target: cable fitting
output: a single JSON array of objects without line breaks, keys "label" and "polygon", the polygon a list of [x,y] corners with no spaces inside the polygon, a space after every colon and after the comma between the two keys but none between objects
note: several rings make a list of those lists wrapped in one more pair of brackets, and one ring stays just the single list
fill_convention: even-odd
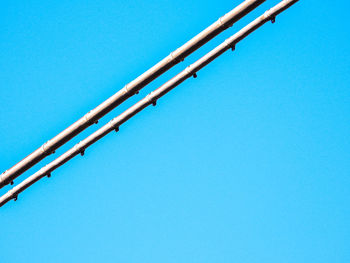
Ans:
[{"label": "cable fitting", "polygon": [[218,22],[221,28],[222,27],[225,29],[229,28],[231,26],[226,24],[225,23],[223,20],[225,17],[225,16],[221,17],[220,17],[218,21]]}]

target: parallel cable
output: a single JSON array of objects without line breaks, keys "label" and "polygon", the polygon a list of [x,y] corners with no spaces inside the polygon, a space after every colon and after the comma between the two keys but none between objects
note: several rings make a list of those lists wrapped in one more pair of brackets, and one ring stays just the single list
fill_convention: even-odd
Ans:
[{"label": "parallel cable", "polygon": [[98,122],[98,120],[129,98],[137,93],[148,84],[178,63],[184,60],[189,55],[219,34],[231,26],[236,22],[265,1],[267,0],[246,0],[238,6],[179,48],[134,80],[128,84],[121,90],[115,94],[77,121],[29,155],[5,172],[0,177],[0,189],[9,183],[13,184],[13,180],[42,160],[81,132],[93,124]]},{"label": "parallel cable", "polygon": [[83,155],[86,149],[91,145],[112,131],[119,131],[120,126],[132,117],[150,105],[156,105],[158,99],[180,84],[188,78],[197,76],[197,72],[225,52],[230,49],[234,50],[237,43],[241,41],[251,33],[269,21],[275,22],[276,16],[292,5],[299,1],[297,0],[284,0],[276,5],[235,34],[204,56],[154,91],[149,94],[144,98],[132,106],[98,130],[53,161],[12,189],[0,198],[0,207],[12,199],[17,200],[18,195],[27,188],[42,178],[46,176],[50,177],[52,172],[59,167],[74,157],[79,154]]}]

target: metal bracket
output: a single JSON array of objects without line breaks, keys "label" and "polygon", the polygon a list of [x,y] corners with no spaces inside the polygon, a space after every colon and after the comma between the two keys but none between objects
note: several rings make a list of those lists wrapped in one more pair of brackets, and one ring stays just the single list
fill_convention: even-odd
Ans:
[{"label": "metal bracket", "polygon": [[197,78],[198,77],[196,73],[194,73],[193,76],[193,78]]},{"label": "metal bracket", "polygon": [[154,106],[158,105],[157,104],[157,101],[153,101],[152,104]]}]

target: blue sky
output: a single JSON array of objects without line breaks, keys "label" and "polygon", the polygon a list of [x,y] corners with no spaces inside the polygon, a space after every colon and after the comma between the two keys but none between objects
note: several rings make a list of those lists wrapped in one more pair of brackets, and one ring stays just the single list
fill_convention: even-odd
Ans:
[{"label": "blue sky", "polygon": [[[301,1],[279,16],[275,25],[267,24],[237,46],[237,51],[225,54],[200,72],[197,79],[190,79],[161,99],[156,108],[150,107],[122,126],[119,134],[110,134],[87,150],[84,157],[77,157],[53,173],[52,178],[40,181],[0,210],[0,262],[275,262],[350,262],[350,256],[350,145],[349,141],[350,125],[350,62],[348,18],[349,1]],[[0,95],[2,107],[0,114],[0,171],[4,171],[103,101],[242,1],[205,1],[201,0],[133,1],[6,1],[1,1],[0,16]],[[103,118],[98,125],[91,127],[18,179],[17,183],[69,148],[213,48],[278,1],[268,0],[263,5],[151,84],[134,97]],[[1,195],[11,188],[0,189]]]}]

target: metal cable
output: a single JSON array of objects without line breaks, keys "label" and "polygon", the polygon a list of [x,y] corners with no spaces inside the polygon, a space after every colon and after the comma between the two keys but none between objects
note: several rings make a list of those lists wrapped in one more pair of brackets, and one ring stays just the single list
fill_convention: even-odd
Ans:
[{"label": "metal cable", "polygon": [[120,126],[143,109],[150,105],[156,105],[157,100],[187,79],[191,77],[197,77],[197,72],[225,52],[230,49],[234,50],[237,43],[241,41],[251,33],[269,21],[275,22],[276,16],[289,7],[299,1],[297,0],[284,0],[276,5],[235,34],[226,40],[220,45],[191,65],[157,89],[152,92],[105,125],[69,150],[34,174],[12,189],[0,198],[0,207],[12,199],[17,199],[18,194],[42,178],[46,176],[50,177],[52,172],[75,156],[79,154],[83,155],[86,149],[91,145],[112,131],[118,131]]},{"label": "metal cable", "polygon": [[13,184],[13,180],[46,157],[51,154],[57,149],[91,125],[98,122],[98,120],[129,98],[137,93],[141,89],[175,65],[184,60],[189,55],[219,34],[231,26],[241,18],[267,0],[247,0],[238,6],[186,43],[133,81],[128,84],[121,90],[115,94],[77,121],[29,155],[8,170],[1,174],[0,179],[0,188],[10,183]]}]

